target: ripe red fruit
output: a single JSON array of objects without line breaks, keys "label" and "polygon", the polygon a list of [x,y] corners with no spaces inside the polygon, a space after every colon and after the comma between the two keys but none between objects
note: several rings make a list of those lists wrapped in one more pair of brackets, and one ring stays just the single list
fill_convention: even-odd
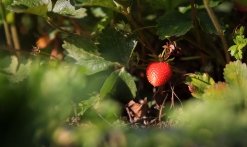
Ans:
[{"label": "ripe red fruit", "polygon": [[170,65],[168,63],[164,62],[153,62],[149,64],[146,70],[146,75],[148,80],[154,87],[161,86],[166,83],[168,82],[172,75],[172,71]]}]

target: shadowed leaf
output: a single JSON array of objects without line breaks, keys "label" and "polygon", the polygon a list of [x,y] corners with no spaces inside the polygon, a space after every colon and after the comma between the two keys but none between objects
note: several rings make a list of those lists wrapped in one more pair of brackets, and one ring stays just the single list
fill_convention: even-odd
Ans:
[{"label": "shadowed leaf", "polygon": [[[201,12],[197,14],[197,17],[199,21],[199,23],[203,31],[208,32],[206,33],[214,34],[218,35],[218,33],[213,23],[208,14],[209,13],[203,12]],[[225,31],[225,29],[224,24],[220,21],[218,20],[219,23],[222,30]]]},{"label": "shadowed leaf", "polygon": [[125,98],[126,100],[129,99],[134,98],[136,95],[136,91],[137,91],[135,83],[133,79],[129,73],[128,74],[124,68],[122,68],[120,69],[115,71],[111,73],[111,74],[106,80],[100,91],[100,97],[101,99],[107,97],[107,96],[112,97],[112,96],[115,97],[117,93],[117,99],[120,99]]},{"label": "shadowed leaf", "polygon": [[164,39],[168,38],[172,36],[179,36],[183,35],[187,32],[193,27],[193,23],[191,18],[187,17],[187,15],[181,13],[176,11],[171,11],[173,12],[169,12],[164,15],[157,20],[158,24],[157,25],[157,33],[159,36],[159,38],[163,40]]},{"label": "shadowed leaf", "polygon": [[108,28],[104,30],[103,30],[99,37],[99,46],[98,44],[99,51],[103,57],[107,60],[114,62],[118,62],[126,66],[127,66],[133,51],[137,43],[137,42],[135,39],[135,37],[125,33],[122,31],[118,31],[112,28]]}]

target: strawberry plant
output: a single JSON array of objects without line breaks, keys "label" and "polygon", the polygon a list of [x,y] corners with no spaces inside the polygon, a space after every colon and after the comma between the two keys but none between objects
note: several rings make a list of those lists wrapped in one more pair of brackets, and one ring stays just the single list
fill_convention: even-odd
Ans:
[{"label": "strawberry plant", "polygon": [[246,59],[246,16],[244,8],[246,2],[239,0],[228,1],[220,0],[168,0],[164,1],[156,0],[92,0],[88,1],[82,0],[6,0],[1,2],[0,35],[0,115],[0,145],[6,146],[141,146],[244,146],[246,142],[246,80],[247,76]]}]

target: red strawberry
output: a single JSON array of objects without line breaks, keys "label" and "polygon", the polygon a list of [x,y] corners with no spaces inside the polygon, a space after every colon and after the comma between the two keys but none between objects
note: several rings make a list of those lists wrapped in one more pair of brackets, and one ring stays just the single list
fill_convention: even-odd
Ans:
[{"label": "red strawberry", "polygon": [[164,62],[153,62],[149,64],[146,70],[146,73],[148,81],[155,87],[160,86],[161,86],[166,83],[167,83],[169,79],[170,79],[172,75],[172,71],[170,65],[168,63]]}]

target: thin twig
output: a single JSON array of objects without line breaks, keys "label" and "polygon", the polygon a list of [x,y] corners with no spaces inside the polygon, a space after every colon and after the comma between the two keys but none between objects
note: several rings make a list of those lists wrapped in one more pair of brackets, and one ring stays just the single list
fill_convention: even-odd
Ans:
[{"label": "thin twig", "polygon": [[158,121],[160,122],[162,117],[165,115],[162,115],[162,111],[164,106],[164,104],[168,96],[168,94],[167,94],[162,103],[161,107],[159,111]]},{"label": "thin twig", "polygon": [[152,52],[152,48],[149,48],[149,46],[147,46],[139,37],[137,38],[138,40],[142,45],[144,47],[151,51],[153,54],[156,54]]},{"label": "thin twig", "polygon": [[130,111],[128,107],[125,107],[128,115],[129,117],[130,124],[131,123],[133,123],[134,122],[132,117],[131,116]]},{"label": "thin twig", "polygon": [[170,86],[172,94],[172,102],[170,108],[170,110],[173,106],[174,108],[174,94],[175,96],[179,101],[182,107],[183,107],[182,101],[181,101],[174,91],[174,87],[173,85],[172,87],[170,82]]}]

